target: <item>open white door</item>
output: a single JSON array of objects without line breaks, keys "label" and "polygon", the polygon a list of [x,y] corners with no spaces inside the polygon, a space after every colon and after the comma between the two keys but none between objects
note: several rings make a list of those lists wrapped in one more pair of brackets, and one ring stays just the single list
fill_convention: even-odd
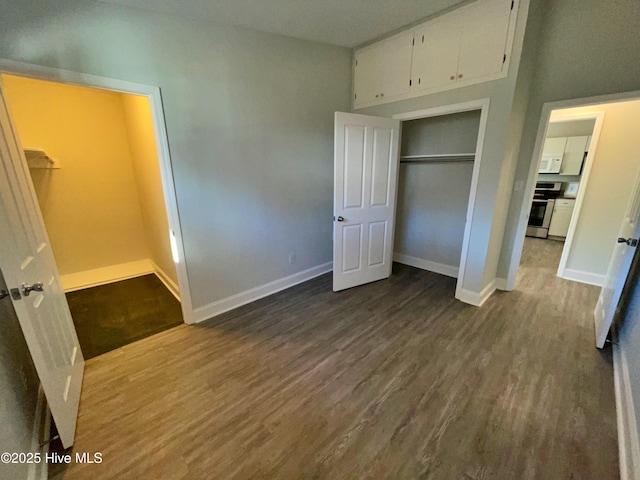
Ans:
[{"label": "open white door", "polygon": [[596,346],[602,349],[608,334],[621,296],[638,243],[640,235],[640,174],[639,174],[626,212],[619,233],[618,243],[614,250],[600,295],[594,312],[595,324]]},{"label": "open white door", "polygon": [[62,442],[65,448],[71,446],[74,439],[84,365],[84,361],[64,292],[61,288],[57,269],[21,147],[11,123],[2,89],[0,84],[0,266],[11,292],[0,301],[12,301]]},{"label": "open white door", "polygon": [[399,152],[400,121],[392,119],[336,112],[335,117],[334,190],[334,233],[333,290],[337,291],[389,277],[391,273]]}]

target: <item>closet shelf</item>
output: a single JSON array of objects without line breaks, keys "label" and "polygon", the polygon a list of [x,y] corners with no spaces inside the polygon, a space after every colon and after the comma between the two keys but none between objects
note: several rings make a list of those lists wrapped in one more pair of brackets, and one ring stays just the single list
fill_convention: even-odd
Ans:
[{"label": "closet shelf", "polygon": [[475,158],[475,153],[457,153],[455,154],[440,154],[418,155],[409,155],[400,157],[400,163],[443,163],[466,162],[473,162]]},{"label": "closet shelf", "polygon": [[51,158],[43,149],[31,148],[25,148],[24,151],[25,157],[27,161],[28,167],[31,169],[57,169],[61,168],[60,162],[57,160]]}]

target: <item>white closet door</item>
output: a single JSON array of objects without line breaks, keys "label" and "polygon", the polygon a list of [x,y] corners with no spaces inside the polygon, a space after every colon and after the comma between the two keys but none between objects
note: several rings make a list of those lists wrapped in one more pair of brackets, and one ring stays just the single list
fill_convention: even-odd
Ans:
[{"label": "white closet door", "polygon": [[386,278],[391,274],[399,153],[399,120],[336,112],[335,117],[334,208],[334,243],[333,290],[337,291]]},{"label": "white closet door", "polygon": [[457,80],[462,81],[486,76],[502,72],[511,11],[511,0],[480,0],[464,9],[465,20],[460,47],[459,61],[457,71]]},{"label": "white closet door", "polygon": [[64,448],[70,447],[74,439],[84,365],[84,361],[65,295],[61,287],[58,273],[21,146],[10,120],[0,84],[0,265],[9,288],[13,290],[10,298],[5,298],[0,301],[12,301]]},{"label": "white closet door", "polygon": [[459,52],[464,16],[459,13],[453,13],[431,21],[415,31],[415,42],[412,69],[412,90],[416,91],[432,89],[455,83],[457,73]]}]

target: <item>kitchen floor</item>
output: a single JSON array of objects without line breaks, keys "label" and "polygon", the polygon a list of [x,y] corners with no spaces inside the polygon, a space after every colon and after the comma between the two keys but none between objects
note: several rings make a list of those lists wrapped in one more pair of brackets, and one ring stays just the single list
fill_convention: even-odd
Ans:
[{"label": "kitchen floor", "polygon": [[525,240],[520,264],[520,268],[525,267],[537,267],[552,270],[554,275],[558,268],[564,245],[564,241],[561,241],[531,237],[525,237]]}]

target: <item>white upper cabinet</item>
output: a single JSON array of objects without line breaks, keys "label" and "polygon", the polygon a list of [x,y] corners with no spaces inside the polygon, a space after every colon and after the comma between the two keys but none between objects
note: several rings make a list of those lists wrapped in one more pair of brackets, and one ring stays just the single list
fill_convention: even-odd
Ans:
[{"label": "white upper cabinet", "polygon": [[460,46],[460,52],[457,73],[457,79],[461,81],[489,76],[501,72],[505,61],[506,43],[509,27],[509,22],[511,14],[511,0],[482,0],[464,8],[464,24]]},{"label": "white upper cabinet", "polygon": [[582,170],[583,163],[587,149],[587,145],[590,138],[589,136],[575,136],[573,137],[569,137],[568,136],[564,153],[560,175],[580,175]]},{"label": "white upper cabinet", "polygon": [[429,90],[455,83],[458,66],[458,57],[463,27],[462,23],[463,17],[459,14],[451,14],[437,18],[418,28],[415,32],[415,44],[413,52],[412,75],[411,82],[413,91]]},{"label": "white upper cabinet", "polygon": [[415,28],[356,51],[354,75],[354,103],[356,108],[403,99],[500,78],[506,76],[512,37],[518,0],[477,0],[470,4],[427,22]]},{"label": "white upper cabinet", "polygon": [[564,154],[567,142],[567,137],[557,137],[553,138],[546,138],[544,142],[543,149],[543,156],[557,156],[562,157]]},{"label": "white upper cabinet", "polygon": [[384,99],[409,94],[413,41],[413,31],[400,34],[361,50],[356,53],[355,76],[355,105],[367,104]]}]

